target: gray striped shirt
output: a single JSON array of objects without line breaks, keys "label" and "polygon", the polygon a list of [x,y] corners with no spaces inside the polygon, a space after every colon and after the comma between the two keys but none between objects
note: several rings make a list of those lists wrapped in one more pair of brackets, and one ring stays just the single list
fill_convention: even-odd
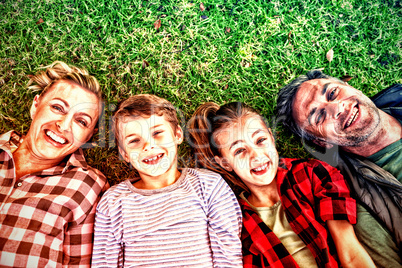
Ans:
[{"label": "gray striped shirt", "polygon": [[181,176],[174,184],[160,189],[150,190],[137,189],[132,184],[134,180],[126,180],[108,190],[97,207],[93,256],[92,263],[93,267],[179,267],[242,267],[241,243],[240,238],[242,222],[242,215],[236,197],[224,180],[216,173],[203,169],[184,169]]}]

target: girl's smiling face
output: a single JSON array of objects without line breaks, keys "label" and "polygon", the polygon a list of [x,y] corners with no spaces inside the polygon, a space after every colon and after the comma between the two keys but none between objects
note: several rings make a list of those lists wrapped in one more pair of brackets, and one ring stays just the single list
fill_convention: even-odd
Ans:
[{"label": "girl's smiling face", "polygon": [[222,156],[215,156],[216,161],[225,169],[229,171],[234,171],[246,185],[249,189],[260,186],[270,185],[275,178],[277,171],[279,159],[274,140],[271,132],[259,116],[253,115],[239,120],[238,122],[231,124],[227,127],[219,130],[215,133],[214,138]]}]

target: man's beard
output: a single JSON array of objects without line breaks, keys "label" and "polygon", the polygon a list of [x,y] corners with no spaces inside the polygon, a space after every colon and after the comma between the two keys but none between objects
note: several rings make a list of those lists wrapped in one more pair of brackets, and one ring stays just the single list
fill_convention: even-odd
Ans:
[{"label": "man's beard", "polygon": [[[363,107],[367,108],[366,111],[366,116],[363,122],[359,122],[360,126],[351,130],[350,132],[342,130],[338,133],[345,133],[345,136],[335,142],[337,144],[342,147],[359,147],[367,145],[374,139],[378,136],[381,122],[380,115],[378,109],[374,104],[365,102],[364,103],[360,102],[359,109],[363,108]],[[342,124],[337,127],[342,128]],[[342,119],[341,122],[345,122]]]}]

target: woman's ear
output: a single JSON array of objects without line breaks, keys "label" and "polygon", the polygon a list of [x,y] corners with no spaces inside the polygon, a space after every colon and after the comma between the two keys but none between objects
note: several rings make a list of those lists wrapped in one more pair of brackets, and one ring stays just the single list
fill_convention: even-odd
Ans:
[{"label": "woman's ear", "polygon": [[226,159],[227,158],[216,156],[214,156],[215,160],[221,167],[227,171],[231,172],[232,170],[233,172],[233,169],[229,164]]},{"label": "woman's ear", "polygon": [[184,136],[182,128],[178,125],[176,129],[176,135],[175,133],[176,139],[177,144],[181,144],[183,142],[183,138]]},{"label": "woman's ear", "polygon": [[31,119],[33,119],[36,113],[37,108],[39,104],[39,100],[40,96],[38,95],[37,94],[34,98],[33,102],[31,106],[30,111]]}]

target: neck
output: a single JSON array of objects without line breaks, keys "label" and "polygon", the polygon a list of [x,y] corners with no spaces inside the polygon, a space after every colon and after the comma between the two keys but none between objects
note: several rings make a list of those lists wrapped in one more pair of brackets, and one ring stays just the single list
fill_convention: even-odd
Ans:
[{"label": "neck", "polygon": [[141,179],[133,184],[136,188],[141,189],[158,189],[166,187],[175,183],[179,178],[181,174],[181,173],[177,168],[177,166],[173,166],[169,171],[158,176],[152,176],[145,174],[140,174]]},{"label": "neck", "polygon": [[269,185],[250,187],[249,186],[250,191],[250,195],[248,198],[248,200],[253,206],[258,207],[270,207],[276,204],[280,199],[277,187],[276,180],[275,178]]},{"label": "neck", "polygon": [[35,156],[31,154],[29,149],[25,147],[24,141],[14,153],[13,151],[13,156],[15,165],[16,179],[18,179],[28,174],[30,174],[44,170],[53,167],[57,165],[62,161],[58,160],[45,160],[36,158]]},{"label": "neck", "polygon": [[354,147],[342,147],[343,150],[349,152],[366,157],[370,156],[402,138],[402,127],[398,120],[386,113],[380,110],[381,121],[381,125],[379,130],[370,138],[365,142],[358,146]]}]

